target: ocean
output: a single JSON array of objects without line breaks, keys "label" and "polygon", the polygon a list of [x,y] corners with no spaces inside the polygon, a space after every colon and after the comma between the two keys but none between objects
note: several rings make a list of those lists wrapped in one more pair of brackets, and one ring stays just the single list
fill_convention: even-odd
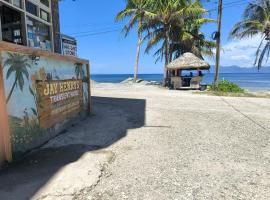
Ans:
[{"label": "ocean", "polygon": [[[241,87],[245,89],[247,89],[251,91],[270,91],[270,73],[221,73],[220,76],[220,80],[228,80],[237,84]],[[91,79],[97,82],[104,83],[119,83],[124,80],[128,78],[134,76],[131,74],[109,74],[103,75],[99,74],[99,75],[95,74],[97,75],[91,75]],[[156,81],[161,82],[162,80],[163,75],[161,74],[139,74],[139,78],[144,80],[151,81]],[[210,84],[213,82],[214,78],[214,74],[212,73],[205,73],[204,76],[203,84]]]}]

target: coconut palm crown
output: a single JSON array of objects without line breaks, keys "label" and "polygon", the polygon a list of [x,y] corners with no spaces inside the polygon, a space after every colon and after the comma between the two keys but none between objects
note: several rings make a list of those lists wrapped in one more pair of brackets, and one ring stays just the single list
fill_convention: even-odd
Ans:
[{"label": "coconut palm crown", "polygon": [[237,23],[233,28],[230,34],[230,38],[237,38],[241,39],[261,35],[261,40],[259,44],[258,48],[256,52],[256,56],[254,64],[259,69],[261,68],[264,60],[266,57],[266,63],[267,61],[269,56],[270,50],[270,0],[258,0],[250,3],[249,3],[244,12],[243,16],[243,20]]},{"label": "coconut palm crown", "polygon": [[[147,21],[144,25],[142,29],[147,30],[147,34],[144,39],[149,41],[148,42],[146,50],[146,54],[151,49],[160,43],[162,46],[155,54],[159,59],[165,58],[164,75],[164,79],[168,78],[167,77],[167,71],[166,67],[172,60],[172,56],[174,52],[179,54],[178,56],[184,53],[193,49],[199,45],[193,41],[199,40],[195,38],[199,35],[199,28],[205,23],[214,21],[209,19],[203,18],[202,15],[208,13],[201,5],[199,0],[191,1],[193,0],[150,0],[151,8],[149,13],[147,13]],[[191,47],[183,49],[184,45]],[[195,29],[197,36],[193,35]],[[192,29],[188,27],[188,25],[193,26]],[[198,51],[203,50],[197,48]],[[199,27],[195,27],[196,24]]]},{"label": "coconut palm crown", "polygon": [[142,33],[141,29],[145,15],[146,11],[145,8],[147,0],[127,0],[125,9],[119,12],[116,17],[116,21],[118,22],[123,20],[127,18],[130,20],[128,22],[121,31],[124,33],[125,37],[129,34],[130,30],[137,24],[138,25],[137,30],[138,37],[137,48],[135,65],[134,70],[134,80],[135,82],[138,77],[138,68],[140,55],[142,40]]}]

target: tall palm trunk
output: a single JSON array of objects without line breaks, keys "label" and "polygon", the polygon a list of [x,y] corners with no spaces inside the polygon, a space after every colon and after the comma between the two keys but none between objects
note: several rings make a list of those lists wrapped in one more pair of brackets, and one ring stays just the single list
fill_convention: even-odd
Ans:
[{"label": "tall palm trunk", "polygon": [[8,103],[12,95],[16,85],[18,78],[17,80],[17,76],[14,82],[10,92],[7,98],[6,103]]},{"label": "tall palm trunk", "polygon": [[164,73],[164,77],[163,75],[164,80],[163,85],[166,86],[166,81],[168,77],[168,73],[167,66],[169,64],[170,56],[170,38],[169,34],[170,30],[168,26],[165,26],[165,47],[166,45],[165,50],[165,58]]},{"label": "tall palm trunk", "polygon": [[136,82],[138,78],[138,69],[139,65],[140,53],[141,49],[142,37],[142,33],[140,29],[141,29],[142,23],[142,19],[140,19],[138,27],[138,41],[137,46],[136,59],[134,69],[134,82]]},{"label": "tall palm trunk", "polygon": [[169,63],[172,62],[173,54],[173,52],[172,47],[173,49],[172,45],[170,48],[169,55]]},{"label": "tall palm trunk", "polygon": [[214,88],[217,89],[219,80],[220,63],[220,58],[221,42],[221,29],[222,23],[221,25],[222,15],[222,0],[219,0],[218,11],[218,35],[217,39],[216,43],[217,41],[216,56],[216,67],[214,81]]}]

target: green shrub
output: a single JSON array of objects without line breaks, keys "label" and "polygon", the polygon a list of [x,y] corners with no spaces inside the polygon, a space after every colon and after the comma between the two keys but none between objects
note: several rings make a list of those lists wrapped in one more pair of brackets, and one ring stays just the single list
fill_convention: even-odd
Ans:
[{"label": "green shrub", "polygon": [[241,88],[241,87],[236,84],[226,80],[222,81],[220,81],[217,88],[213,87],[215,86],[213,85],[210,86],[210,90],[214,91],[225,92],[239,93],[243,93],[244,91],[245,90]]}]

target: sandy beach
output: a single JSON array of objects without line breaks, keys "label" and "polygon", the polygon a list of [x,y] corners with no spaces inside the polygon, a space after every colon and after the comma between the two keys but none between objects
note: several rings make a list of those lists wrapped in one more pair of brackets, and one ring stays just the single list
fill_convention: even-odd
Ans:
[{"label": "sandy beach", "polygon": [[4,199],[40,199],[90,199],[97,200],[142,199],[164,200],[171,199],[269,199],[270,181],[270,150],[269,146],[270,134],[270,114],[269,99],[218,97],[194,94],[191,92],[167,90],[156,86],[148,86],[137,84],[93,84],[93,115],[89,118],[72,127],[65,133],[52,140],[46,145],[27,156],[24,161],[20,162],[1,172],[0,177],[1,182],[0,195]]}]

